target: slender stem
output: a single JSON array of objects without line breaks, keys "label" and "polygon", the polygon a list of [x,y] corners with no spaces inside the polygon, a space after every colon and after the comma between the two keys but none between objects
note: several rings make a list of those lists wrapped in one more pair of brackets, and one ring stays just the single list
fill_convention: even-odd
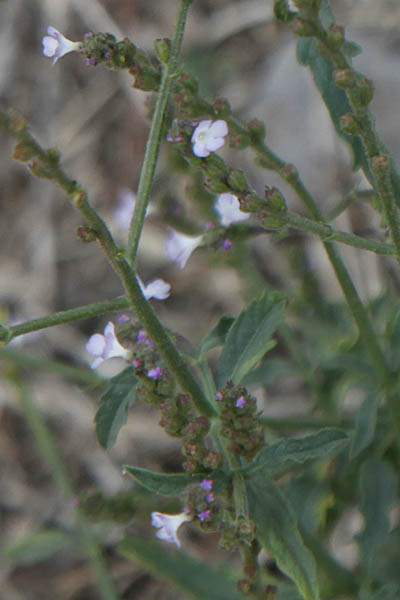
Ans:
[{"label": "slender stem", "polygon": [[182,44],[187,14],[191,0],[181,0],[174,34],[171,43],[169,60],[163,67],[163,72],[158,96],[154,112],[139,181],[135,208],[130,227],[128,246],[128,259],[131,265],[135,265],[139,242],[143,227],[158,156],[163,125],[170,93],[172,88],[173,80],[178,68],[178,57]]},{"label": "slender stem", "polygon": [[0,359],[3,359],[24,367],[47,371],[57,373],[62,376],[67,377],[84,384],[96,386],[96,385],[103,384],[105,380],[90,369],[85,369],[68,366],[22,353],[18,350],[13,349],[10,347],[4,348],[0,346]]},{"label": "slender stem", "polygon": [[273,211],[269,209],[267,213],[277,218],[282,222],[292,227],[318,236],[325,241],[334,241],[358,248],[373,252],[382,255],[396,255],[396,248],[391,244],[368,239],[336,229],[328,224],[314,221],[289,212],[283,212]]},{"label": "slender stem", "polygon": [[[78,307],[76,308],[57,312],[47,316],[31,320],[15,325],[8,327],[9,335],[7,341],[24,334],[36,331],[81,319],[89,318],[109,312],[117,312],[121,310],[132,308],[129,299],[124,296],[108,301],[103,301]],[[2,339],[0,329],[0,340]]]},{"label": "slender stem", "polygon": [[[210,417],[215,416],[215,411],[205,396],[201,388],[187,366],[180,353],[163,327],[154,311],[142,292],[135,273],[124,256],[124,251],[117,246],[107,226],[89,202],[86,192],[77,181],[70,178],[60,167],[52,152],[43,150],[38,143],[28,131],[26,122],[17,115],[0,112],[0,126],[17,139],[18,158],[24,162],[33,158],[38,159],[31,168],[34,174],[44,176],[59,185],[67,195],[75,208],[84,216],[103,249],[111,265],[120,278],[125,288],[129,302],[143,324],[151,338],[157,346],[161,355],[175,376],[182,389],[191,395],[193,401],[200,414]],[[190,0],[183,0],[185,11]]]},{"label": "slender stem", "polygon": [[[54,480],[62,493],[71,501],[76,495],[66,468],[44,420],[21,380],[13,377],[20,390],[20,401],[26,419],[33,433],[37,445],[45,463],[48,467]],[[95,576],[99,594],[103,600],[119,600],[119,595],[111,577],[99,543],[97,542],[83,513],[77,507],[75,530],[76,534],[79,539],[79,545],[84,551],[91,564]]]}]

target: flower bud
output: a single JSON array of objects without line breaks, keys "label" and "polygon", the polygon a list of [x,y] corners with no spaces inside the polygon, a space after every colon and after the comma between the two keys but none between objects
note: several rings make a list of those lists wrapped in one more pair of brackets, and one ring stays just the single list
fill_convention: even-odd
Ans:
[{"label": "flower bud", "polygon": [[371,158],[371,163],[370,161],[372,171],[378,173],[387,171],[390,165],[390,163],[389,158],[387,154],[380,154]]},{"label": "flower bud", "polygon": [[228,183],[231,187],[233,191],[242,192],[247,191],[249,187],[245,176],[242,170],[236,169],[232,169],[228,176]]},{"label": "flower bud", "polygon": [[361,128],[359,123],[353,114],[350,113],[340,116],[340,123],[342,131],[347,134],[352,135],[357,135],[361,132]]},{"label": "flower bud", "polygon": [[339,69],[334,72],[334,80],[337,86],[344,88],[353,88],[356,83],[356,77],[354,73],[351,69]]},{"label": "flower bud", "polygon": [[261,142],[265,139],[266,132],[264,123],[260,120],[256,119],[253,119],[247,123],[247,128],[252,142]]},{"label": "flower bud", "polygon": [[371,101],[373,97],[374,91],[374,86],[372,81],[365,77],[359,81],[358,86],[358,92],[359,104],[363,106],[367,106]]},{"label": "flower bud", "polygon": [[265,197],[267,201],[267,205],[271,210],[281,212],[286,212],[287,208],[285,200],[283,196],[278,189],[274,187],[270,187],[266,186],[265,189]]},{"label": "flower bud", "polygon": [[167,64],[170,56],[171,44],[171,40],[167,38],[158,39],[154,40],[154,47],[157,58],[163,63]]},{"label": "flower bud", "polygon": [[17,142],[14,147],[13,152],[13,158],[21,162],[27,162],[35,156],[33,149],[23,142]]},{"label": "flower bud", "polygon": [[294,34],[303,37],[313,37],[316,32],[314,24],[310,21],[308,21],[299,16],[296,16],[291,23],[292,30]]},{"label": "flower bud", "polygon": [[328,40],[331,46],[333,46],[336,48],[340,48],[343,46],[345,39],[344,31],[344,27],[340,26],[341,25],[332,24],[329,28],[327,36],[328,36]]},{"label": "flower bud", "polygon": [[85,243],[89,243],[96,240],[97,238],[96,232],[93,229],[86,225],[82,225],[78,227],[77,227],[76,231],[77,239]]}]

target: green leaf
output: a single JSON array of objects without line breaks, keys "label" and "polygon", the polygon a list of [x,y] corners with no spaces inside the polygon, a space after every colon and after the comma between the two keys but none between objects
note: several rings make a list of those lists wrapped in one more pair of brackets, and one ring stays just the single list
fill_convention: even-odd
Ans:
[{"label": "green leaf", "polygon": [[201,342],[200,347],[200,354],[204,354],[214,347],[224,345],[226,337],[230,328],[233,323],[235,319],[231,317],[223,316],[219,321],[215,327],[205,336]]},{"label": "green leaf", "polygon": [[242,382],[245,387],[258,385],[259,386],[271,386],[275,384],[277,378],[283,375],[292,375],[295,370],[295,366],[287,360],[281,359],[275,359],[267,358],[267,360],[248,373]]},{"label": "green leaf", "polygon": [[360,595],[360,600],[398,600],[400,596],[400,587],[396,584],[390,583],[385,585],[378,591],[371,592],[369,591],[362,591]]},{"label": "green leaf", "polygon": [[273,481],[266,474],[258,472],[247,484],[249,493],[250,515],[257,525],[258,540],[266,550],[276,561],[280,570],[293,580],[304,600],[318,600],[319,596],[315,562],[313,556],[303,543],[292,508],[283,493]]},{"label": "green leaf", "polygon": [[6,546],[3,551],[5,556],[12,561],[14,565],[33,565],[49,558],[62,549],[67,549],[73,547],[75,543],[73,536],[65,532],[55,529],[49,529],[40,531],[27,537],[23,540],[17,543]]},{"label": "green leaf", "polygon": [[374,438],[379,402],[379,395],[376,393],[370,393],[365,399],[357,414],[354,432],[350,449],[350,459],[352,460],[358,456],[362,451],[370,445]]},{"label": "green leaf", "polygon": [[366,153],[361,140],[358,136],[351,136],[343,132],[340,125],[340,117],[348,113],[352,112],[348,99],[344,90],[336,85],[333,78],[333,68],[331,62],[324,58],[318,53],[314,40],[310,38],[302,38],[298,40],[297,51],[297,57],[300,64],[310,67],[315,83],[326,105],[338,135],[350,146],[353,156],[353,171],[362,168],[371,185],[374,186],[373,176],[370,170]]},{"label": "green leaf", "polygon": [[220,390],[225,384],[227,380],[232,380],[234,384],[239,384],[243,379],[270,349],[275,345],[275,341],[270,338],[283,319],[284,315],[284,301],[282,295],[277,293],[265,293],[259,299],[252,302],[235,320],[229,330],[224,347],[219,360],[218,369],[217,386]]},{"label": "green leaf", "polygon": [[121,428],[127,421],[128,411],[133,401],[135,392],[135,388],[137,380],[132,367],[129,367],[110,380],[110,384],[108,388],[101,398],[101,404],[95,416],[96,430],[97,437],[99,442],[104,448],[108,449],[112,447],[116,441],[119,432]]},{"label": "green leaf", "polygon": [[179,552],[169,547],[164,549],[162,545],[154,542],[150,542],[130,536],[125,538],[118,547],[119,551],[128,558],[138,561],[143,565],[154,575],[166,579],[179,588],[189,597],[199,600],[243,600],[243,596],[238,594],[235,584],[228,575],[192,558],[185,552]]},{"label": "green leaf", "polygon": [[246,474],[252,475],[261,471],[270,475],[284,467],[288,462],[297,463],[303,463],[309,460],[318,460],[327,458],[332,456],[341,450],[349,441],[346,433],[338,429],[324,429],[314,434],[298,438],[281,439],[262,449],[255,457],[245,470]]},{"label": "green leaf", "polygon": [[150,470],[128,465],[123,465],[123,471],[128,473],[141,485],[150,491],[154,492],[161,495],[172,496],[178,496],[184,491],[187,486],[201,481],[205,478],[213,480],[214,484],[213,489],[217,492],[225,488],[229,482],[229,477],[223,470],[217,470],[211,473],[203,474],[193,474],[187,473],[169,474],[157,473]]},{"label": "green leaf", "polygon": [[396,501],[397,495],[398,476],[391,465],[376,458],[371,458],[364,463],[361,469],[360,480],[360,510],[364,518],[365,525],[363,530],[356,537],[361,549],[363,557],[363,565],[369,575],[372,571],[375,563],[389,534],[390,527],[389,516],[389,511]]}]

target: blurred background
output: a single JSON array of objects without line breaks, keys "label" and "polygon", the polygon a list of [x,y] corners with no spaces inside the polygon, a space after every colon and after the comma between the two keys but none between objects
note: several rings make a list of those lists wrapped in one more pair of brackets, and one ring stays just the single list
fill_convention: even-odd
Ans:
[{"label": "blurred background", "polygon": [[[54,146],[61,151],[63,168],[88,189],[91,201],[105,219],[122,245],[128,232],[115,215],[124,194],[136,191],[148,128],[146,94],[132,88],[132,78],[125,72],[107,72],[102,66],[88,67],[79,55],[71,53],[53,65],[42,55],[41,40],[50,24],[73,40],[80,40],[87,31],[107,31],[119,38],[128,36],[136,45],[152,52],[153,39],[170,35],[175,19],[177,0],[6,0],[0,3],[0,108],[13,107],[29,120],[33,133],[45,147]],[[127,463],[162,471],[181,469],[179,445],[157,428],[158,415],[148,407],[136,406],[113,449],[106,453],[96,442],[93,422],[100,391],[43,368],[16,368],[2,360],[0,390],[0,516],[1,544],[7,547],[46,527],[69,528],[74,507],[64,497],[43,463],[21,409],[27,394],[44,416],[76,490],[85,496],[99,491],[107,497],[125,492],[132,503],[131,527],[136,532],[153,537],[148,517],[150,510],[180,510],[179,504],[167,505],[160,498],[147,497],[144,513],[141,493],[121,474],[121,465]],[[272,0],[196,0],[190,12],[184,51],[185,66],[198,77],[205,96],[229,98],[236,116],[245,122],[254,116],[266,122],[268,144],[283,158],[294,163],[321,206],[328,210],[356,186],[367,187],[360,174],[352,174],[350,154],[337,137],[307,71],[295,64],[295,40],[289,31],[273,21]],[[124,291],[96,244],[79,244],[74,231],[82,222],[59,190],[45,180],[35,179],[23,165],[11,161],[12,141],[2,134],[0,138],[0,310],[2,323],[15,323],[120,295]],[[145,282],[160,276],[172,284],[171,298],[154,304],[163,322],[196,344],[223,314],[237,315],[256,290],[246,279],[246,263],[236,272],[224,251],[196,252],[182,272],[167,260],[163,247],[167,234],[162,212],[185,210],[190,213],[192,200],[186,178],[170,175],[167,149],[163,148],[152,197],[153,211],[146,226],[139,258],[139,273]],[[347,25],[348,36],[362,45],[364,52],[354,60],[357,68],[376,83],[376,94],[372,105],[380,134],[395,156],[400,159],[398,108],[400,100],[400,7],[397,0],[334,0],[330,3],[339,24]],[[93,599],[98,597],[89,567],[80,554],[65,550],[42,560],[4,558],[0,566],[0,599]],[[44,360],[85,368],[91,363],[84,347],[90,335],[105,328],[106,316],[57,327],[16,339],[9,347]],[[112,550],[126,526],[109,523],[101,529],[110,566],[124,598],[182,598]],[[293,273],[284,259],[286,250],[268,235],[255,238],[249,249],[259,282],[295,295]],[[399,284],[390,261],[346,249],[344,256],[364,299],[372,299],[390,287],[398,292]],[[302,387],[286,377],[259,393],[260,408],[269,416],[304,415],[310,403]],[[340,302],[340,293],[318,241],[294,235],[286,240],[289,249],[301,246],[326,295]],[[337,228],[375,235],[380,223],[368,207],[359,204],[336,221]],[[253,166],[251,153],[239,154],[224,148],[222,153],[231,164],[244,168],[257,191],[278,183],[274,176]],[[223,561],[214,536],[203,536],[189,526],[185,541],[191,554]],[[302,211],[283,185],[291,209]],[[351,549],[340,557],[352,562]]]}]

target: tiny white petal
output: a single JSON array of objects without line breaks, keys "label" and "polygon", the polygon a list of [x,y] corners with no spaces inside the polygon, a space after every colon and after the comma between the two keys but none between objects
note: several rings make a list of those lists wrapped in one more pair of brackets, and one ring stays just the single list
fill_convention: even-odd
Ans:
[{"label": "tiny white petal", "polygon": [[159,300],[163,300],[169,297],[171,288],[170,284],[165,281],[161,279],[155,279],[147,284],[144,289],[144,294],[147,299],[154,298]]},{"label": "tiny white petal", "polygon": [[202,242],[203,236],[188,236],[171,229],[169,237],[165,244],[165,249],[168,259],[178,264],[179,268],[183,269],[192,253]]},{"label": "tiny white petal", "polygon": [[180,542],[177,536],[177,532],[181,524],[187,521],[191,521],[193,518],[186,513],[182,513],[174,515],[170,515],[153,511],[151,514],[151,524],[160,530],[155,535],[160,539],[174,544],[178,547],[180,547]]},{"label": "tiny white petal", "polygon": [[43,37],[42,41],[43,47],[43,54],[49,58],[53,58],[53,64],[60,58],[66,54],[73,51],[78,51],[82,46],[81,42],[74,42],[68,39],[55,28],[50,25],[47,29],[47,36]]},{"label": "tiny white petal", "polygon": [[228,193],[219,194],[218,198],[215,204],[215,209],[220,216],[220,221],[222,226],[226,227],[234,223],[239,221],[246,220],[250,217],[250,213],[245,213],[240,210],[240,205],[239,201],[235,195]]},{"label": "tiny white petal", "polygon": [[105,346],[105,339],[103,335],[96,333],[90,337],[86,345],[86,349],[88,353],[94,356],[101,356],[104,350]]},{"label": "tiny white petal", "polygon": [[210,131],[214,137],[223,137],[227,135],[228,133],[228,127],[226,121],[222,120],[216,120],[210,127]]},{"label": "tiny white petal", "polygon": [[104,334],[95,334],[90,337],[86,345],[87,352],[97,358],[91,363],[91,368],[95,369],[104,361],[115,357],[119,357],[127,360],[130,356],[130,352],[120,344],[115,334],[115,328],[113,322],[108,322],[104,330]]}]

